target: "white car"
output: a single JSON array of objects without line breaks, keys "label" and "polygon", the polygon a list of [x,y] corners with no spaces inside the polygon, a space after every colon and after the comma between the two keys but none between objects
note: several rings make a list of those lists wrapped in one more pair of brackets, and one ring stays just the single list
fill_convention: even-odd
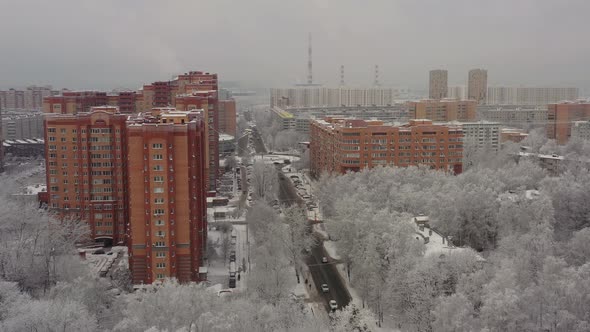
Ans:
[{"label": "white car", "polygon": [[329,292],[329,288],[327,284],[322,284],[321,287],[323,293],[327,293]]},{"label": "white car", "polygon": [[338,308],[337,302],[334,300],[330,300],[329,303],[330,308],[333,312],[334,311]]},{"label": "white car", "polygon": [[328,263],[328,258],[326,257],[322,257],[322,263]]}]

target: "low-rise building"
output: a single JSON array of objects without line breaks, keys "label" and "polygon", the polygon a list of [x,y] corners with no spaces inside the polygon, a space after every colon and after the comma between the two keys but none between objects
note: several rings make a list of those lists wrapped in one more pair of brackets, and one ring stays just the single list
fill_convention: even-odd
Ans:
[{"label": "low-rise building", "polygon": [[388,106],[353,106],[347,107],[343,106],[339,107],[299,107],[283,108],[275,106],[271,110],[274,118],[279,124],[282,130],[293,130],[303,133],[309,133],[309,124],[312,119],[322,119],[326,117],[340,117],[344,118],[349,117],[366,120],[380,120],[386,122],[406,122],[408,118],[407,104],[398,103]]},{"label": "low-rise building", "polygon": [[458,125],[462,125],[464,137],[464,142],[474,148],[479,149],[487,149],[498,150],[500,146],[500,124],[496,122],[480,121],[476,122],[469,122],[455,123]]},{"label": "low-rise building", "polygon": [[502,128],[500,132],[500,142],[502,143],[507,142],[511,142],[518,143],[522,141],[527,137],[528,137],[528,133],[527,133],[520,129],[514,128]]},{"label": "low-rise building", "polygon": [[590,121],[574,121],[571,130],[571,138],[586,140],[590,140]]},{"label": "low-rise building", "polygon": [[15,140],[4,140],[2,144],[4,153],[8,155],[9,154],[13,156],[20,157],[45,157],[45,144],[43,139],[17,139]]},{"label": "low-rise building", "polygon": [[546,133],[548,138],[556,140],[558,144],[567,144],[572,133],[572,124],[576,121],[586,121],[590,120],[590,102],[586,101],[578,101],[574,102],[564,102],[556,104],[548,104],[548,116],[546,128]]},{"label": "low-rise building", "polygon": [[43,118],[43,113],[37,112],[13,111],[3,111],[2,114],[2,131],[1,129],[2,138],[7,140],[30,139],[40,138],[44,137]]},{"label": "low-rise building", "polygon": [[479,119],[488,121],[497,122],[503,125],[514,126],[523,128],[526,127],[544,126],[547,122],[548,115],[548,111],[546,107],[537,107],[518,105],[492,106],[480,105],[477,109]]},{"label": "low-rise building", "polygon": [[408,102],[409,119],[430,119],[436,122],[459,121],[476,121],[476,110],[477,102],[473,100],[467,100],[445,99],[440,100],[430,99],[425,100]]},{"label": "low-rise building", "polygon": [[222,155],[230,155],[234,153],[236,148],[236,142],[235,137],[227,134],[220,134],[219,137],[219,153]]},{"label": "low-rise building", "polygon": [[457,174],[462,172],[463,132],[461,126],[433,124],[431,120],[421,119],[415,119],[404,125],[394,125],[375,120],[363,120],[348,118],[326,118],[322,120],[311,120],[310,125],[310,150],[311,170],[312,176],[320,176],[323,172],[341,174],[351,171],[358,171],[364,168],[371,168],[379,166],[398,166],[402,167],[424,165],[434,169],[451,172]]}]

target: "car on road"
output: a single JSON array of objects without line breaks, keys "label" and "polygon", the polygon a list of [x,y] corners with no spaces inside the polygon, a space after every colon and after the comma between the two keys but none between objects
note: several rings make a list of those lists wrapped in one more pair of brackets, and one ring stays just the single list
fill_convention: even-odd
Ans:
[{"label": "car on road", "polygon": [[329,292],[329,288],[327,284],[322,284],[321,287],[321,289],[323,293],[327,293]]},{"label": "car on road", "polygon": [[328,258],[326,257],[322,257],[322,263],[328,263]]},{"label": "car on road", "polygon": [[334,311],[338,308],[337,302],[334,300],[330,300],[329,303],[330,308],[333,312]]}]

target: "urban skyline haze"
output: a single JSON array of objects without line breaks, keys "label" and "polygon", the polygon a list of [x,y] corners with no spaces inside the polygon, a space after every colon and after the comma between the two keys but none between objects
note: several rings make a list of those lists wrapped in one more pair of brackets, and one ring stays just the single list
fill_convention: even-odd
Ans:
[{"label": "urban skyline haze", "polygon": [[372,86],[375,64],[379,65],[381,85],[427,89],[429,69],[448,69],[449,85],[466,84],[469,68],[483,68],[489,70],[488,85],[575,86],[587,91],[590,87],[590,67],[586,65],[590,47],[582,42],[590,23],[584,16],[590,9],[590,2],[577,0],[562,2],[548,0],[496,1],[372,1],[359,6],[359,2],[346,0],[286,1],[256,0],[238,3],[231,1],[120,1],[81,2],[69,0],[56,2],[27,0],[5,2],[0,17],[0,28],[3,32],[2,45],[0,89],[38,84],[50,84],[57,88],[88,89],[139,88],[141,83],[153,81],[195,68],[207,68],[229,81],[238,81],[249,87],[286,86],[307,81],[307,33],[313,33],[313,55],[314,81],[336,87],[340,80],[340,65],[345,65],[345,81],[352,86]]}]

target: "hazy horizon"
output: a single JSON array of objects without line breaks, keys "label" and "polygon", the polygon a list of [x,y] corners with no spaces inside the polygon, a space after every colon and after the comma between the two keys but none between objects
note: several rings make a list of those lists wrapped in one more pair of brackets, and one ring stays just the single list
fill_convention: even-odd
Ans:
[{"label": "hazy horizon", "polygon": [[305,81],[307,74],[307,40],[309,31],[313,34],[314,82],[335,86],[340,80],[340,65],[345,65],[345,82],[352,86],[370,86],[373,82],[374,66],[379,64],[381,85],[425,89],[428,84],[428,70],[448,69],[450,85],[465,85],[469,68],[484,68],[488,70],[488,85],[531,86],[574,86],[584,91],[590,88],[589,46],[582,42],[590,23],[584,16],[590,9],[590,2],[578,1],[525,0],[516,2],[504,0],[491,2],[462,0],[452,1],[372,1],[368,3],[335,0],[290,2],[259,0],[236,4],[226,0],[210,2],[176,1],[172,3],[133,0],[124,2],[108,1],[79,3],[71,0],[49,3],[25,0],[4,3],[1,15],[2,45],[0,88],[50,84],[56,88],[111,90],[122,87],[135,89],[146,83],[165,79],[190,70],[201,70],[219,73],[221,81],[238,81],[245,87],[281,87]]}]

